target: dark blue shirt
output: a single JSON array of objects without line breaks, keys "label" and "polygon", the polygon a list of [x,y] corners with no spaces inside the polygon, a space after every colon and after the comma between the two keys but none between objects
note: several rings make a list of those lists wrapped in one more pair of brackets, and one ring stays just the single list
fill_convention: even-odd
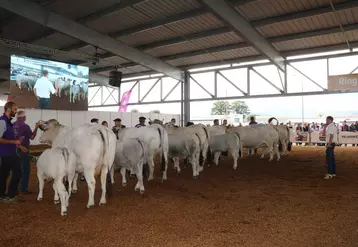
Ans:
[{"label": "dark blue shirt", "polygon": [[258,123],[254,121],[252,122],[250,122],[249,125],[253,125]]},{"label": "dark blue shirt", "polygon": [[[0,117],[0,121],[6,124],[2,124],[0,125],[4,127],[0,130],[0,137],[1,137],[8,140],[15,140],[14,134],[13,131],[13,125],[11,122],[11,118],[9,119],[4,113],[4,115]],[[16,145],[14,144],[0,144],[0,156],[11,156],[16,154]]]}]

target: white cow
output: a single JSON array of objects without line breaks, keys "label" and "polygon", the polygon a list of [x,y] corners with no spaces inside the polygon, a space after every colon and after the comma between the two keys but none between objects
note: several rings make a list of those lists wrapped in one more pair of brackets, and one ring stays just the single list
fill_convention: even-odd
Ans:
[{"label": "white cow", "polygon": [[211,136],[210,140],[209,145],[211,152],[212,153],[214,153],[214,162],[217,166],[219,164],[218,163],[221,152],[231,152],[234,160],[233,170],[237,168],[237,160],[240,156],[241,146],[240,137],[238,133],[237,132],[235,133],[231,133]]},{"label": "white cow", "polygon": [[64,92],[66,96],[67,94],[67,89],[71,88],[70,87],[70,82],[64,78],[59,78],[54,81],[54,83],[55,85],[54,84],[55,88],[57,84],[59,89],[58,92],[58,96],[61,97],[61,93]]},{"label": "white cow", "polygon": [[142,173],[143,169],[143,165],[146,161],[147,155],[146,147],[144,142],[138,138],[131,138],[124,141],[117,141],[115,158],[113,167],[111,170],[111,180],[114,181],[114,171],[116,168],[120,168],[122,177],[122,185],[126,186],[127,182],[125,174],[126,169],[131,170],[136,174],[138,181],[135,187],[135,191],[139,190],[142,195],[145,190],[143,183],[143,178]]},{"label": "white cow", "polygon": [[169,158],[172,158],[174,162],[174,166],[179,174],[181,171],[179,163],[179,158],[184,158],[184,159],[188,158],[189,163],[191,163],[193,171],[193,178],[196,179],[199,174],[199,170],[200,164],[199,165],[200,156],[201,140],[198,134],[185,133],[185,128],[180,128],[181,131],[179,131],[175,134],[168,134],[169,146]]},{"label": "white cow", "polygon": [[[100,201],[100,205],[106,204],[106,180],[108,171],[112,168],[115,155],[116,141],[116,136],[110,129],[104,126],[96,124],[87,124],[70,129],[60,124],[54,119],[52,119],[39,126],[44,131],[40,138],[40,142],[50,144],[53,148],[60,147],[64,147],[74,152],[77,160],[76,171],[78,173],[83,173],[88,184],[89,196],[87,207],[89,208],[94,206],[95,178],[100,175],[101,177],[102,195]],[[76,174],[73,187],[74,191],[77,190],[77,179],[78,175]]]},{"label": "white cow", "polygon": [[225,134],[226,132],[226,127],[222,125],[214,125],[210,127],[208,127],[208,128],[210,132],[210,136],[221,135]]},{"label": "white cow", "polygon": [[[73,152],[66,148],[60,148],[58,147],[45,150],[38,159],[37,164],[37,175],[39,182],[39,191],[37,200],[40,201],[43,199],[43,195],[44,181],[45,177],[53,179],[53,188],[55,193],[54,200],[55,204],[59,203],[59,198],[61,202],[61,216],[67,215],[68,200],[71,195],[72,183],[75,175],[76,165],[76,157]],[[65,187],[62,180],[66,177],[69,183],[68,193]]]},{"label": "white cow", "polygon": [[162,126],[157,124],[153,124],[153,125],[140,128],[125,128],[121,129],[118,133],[118,140],[124,142],[131,138],[137,138],[143,141],[145,144],[147,152],[147,162],[149,165],[149,174],[148,181],[153,180],[154,176],[154,159],[155,155],[159,152],[161,153],[161,169],[163,173],[162,177],[162,181],[167,180],[168,153],[168,134],[166,130]]},{"label": "white cow", "polygon": [[[263,148],[267,148],[267,150],[270,154],[269,162],[273,160],[274,153],[276,153],[278,162],[280,159],[280,154],[278,151],[279,138],[278,131],[271,125],[267,125],[259,126],[259,125],[255,127],[232,127],[228,132],[234,133],[238,133],[240,137],[241,141],[241,154],[243,154],[242,149],[243,147],[251,149]],[[261,158],[264,158],[264,152],[262,152]]]}]

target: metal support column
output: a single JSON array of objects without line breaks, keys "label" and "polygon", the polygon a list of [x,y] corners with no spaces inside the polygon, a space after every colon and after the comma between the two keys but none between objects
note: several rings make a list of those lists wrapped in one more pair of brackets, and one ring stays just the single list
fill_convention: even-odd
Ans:
[{"label": "metal support column", "polygon": [[184,88],[184,97],[183,101],[184,115],[184,125],[185,127],[186,123],[190,121],[190,75],[188,71],[186,71],[184,75],[184,80],[183,84]]},{"label": "metal support column", "polygon": [[288,85],[287,87],[288,83],[288,69],[287,62],[285,62],[284,70],[285,68],[284,75],[284,91],[287,95],[288,91]]}]

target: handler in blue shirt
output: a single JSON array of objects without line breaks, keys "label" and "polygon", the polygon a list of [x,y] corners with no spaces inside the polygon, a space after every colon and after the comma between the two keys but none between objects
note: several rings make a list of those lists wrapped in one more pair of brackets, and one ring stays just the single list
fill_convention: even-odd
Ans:
[{"label": "handler in blue shirt", "polygon": [[[7,203],[16,203],[20,201],[16,196],[21,175],[21,164],[20,159],[17,153],[17,145],[24,153],[29,150],[21,145],[21,140],[15,140],[13,129],[13,125],[11,122],[12,118],[16,115],[17,111],[17,105],[13,102],[7,102],[4,107],[4,114],[0,118],[0,155],[1,159],[0,172],[0,202]],[[10,171],[11,169],[11,177],[8,189],[7,188],[7,181]],[[6,188],[8,193],[6,194]]]}]

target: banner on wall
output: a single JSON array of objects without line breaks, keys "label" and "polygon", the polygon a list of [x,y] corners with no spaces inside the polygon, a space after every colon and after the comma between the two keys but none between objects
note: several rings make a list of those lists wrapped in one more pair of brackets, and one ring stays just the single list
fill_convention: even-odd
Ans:
[{"label": "banner on wall", "polygon": [[347,75],[342,75],[328,76],[328,90],[357,90],[358,88],[358,74],[345,74]]},{"label": "banner on wall", "polygon": [[[291,142],[300,142],[307,143],[305,142],[312,143],[325,143],[326,141],[326,136],[322,135],[322,132],[316,131],[313,132],[309,134],[307,133],[307,138],[297,138],[297,134],[291,137]],[[341,144],[358,144],[358,132],[340,132],[338,135],[338,143]]]},{"label": "banner on wall", "polygon": [[125,112],[127,111],[127,107],[132,91],[127,91],[123,93],[118,112]]}]

